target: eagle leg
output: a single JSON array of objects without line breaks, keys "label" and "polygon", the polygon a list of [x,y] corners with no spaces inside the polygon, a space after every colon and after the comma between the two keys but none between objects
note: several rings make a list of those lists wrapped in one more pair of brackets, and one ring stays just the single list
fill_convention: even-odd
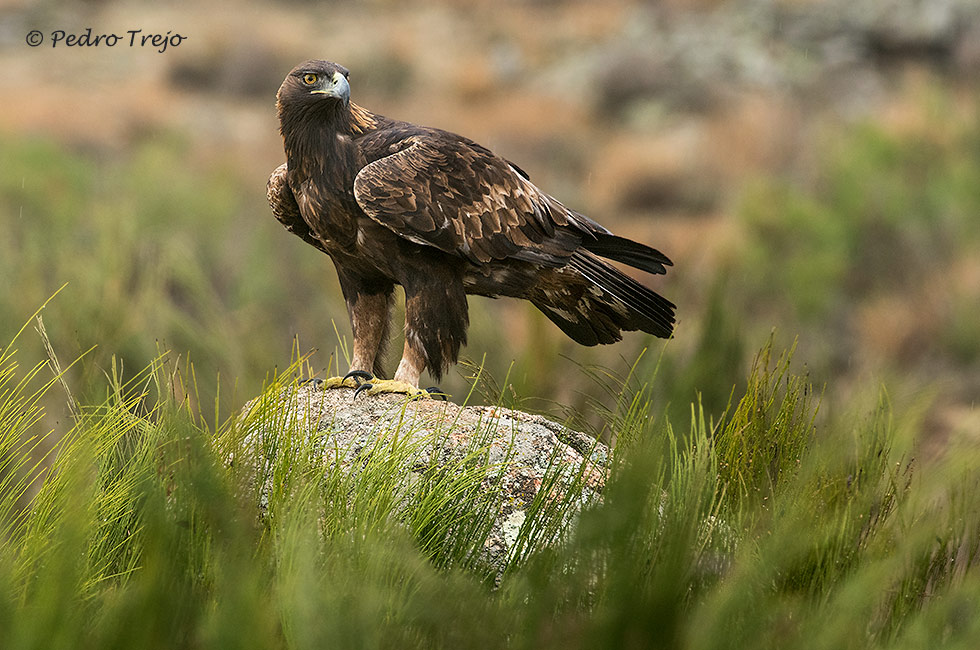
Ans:
[{"label": "eagle leg", "polygon": [[[370,376],[383,376],[383,356],[387,342],[392,299],[393,285],[388,281],[366,280],[361,276],[351,273],[348,269],[337,266],[338,276],[347,306],[353,333],[353,347],[350,371],[344,380],[357,376],[366,379]],[[358,381],[352,387],[358,386],[362,382]],[[364,375],[354,375],[361,371]],[[344,386],[352,386],[345,382]]]}]

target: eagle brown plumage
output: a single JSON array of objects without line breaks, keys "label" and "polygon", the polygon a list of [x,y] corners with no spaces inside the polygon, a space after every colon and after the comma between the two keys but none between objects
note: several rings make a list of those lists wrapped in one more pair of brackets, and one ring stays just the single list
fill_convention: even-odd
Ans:
[{"label": "eagle brown plumage", "polygon": [[354,335],[351,370],[382,377],[381,358],[386,339],[394,285],[402,285],[406,295],[405,348],[392,385],[378,389],[416,394],[420,373],[426,369],[437,379],[456,360],[468,326],[467,294],[528,299],[571,338],[584,346],[620,341],[622,331],[641,330],[663,338],[672,335],[675,305],[600,259],[607,258],[653,274],[663,274],[672,261],[653,248],[618,236],[537,188],[523,170],[477,143],[454,133],[382,117],[350,102],[349,71],[335,63],[309,59],[289,72],[277,93],[277,108],[287,161],[269,178],[268,196],[274,215],[288,230],[333,258],[348,309]]}]

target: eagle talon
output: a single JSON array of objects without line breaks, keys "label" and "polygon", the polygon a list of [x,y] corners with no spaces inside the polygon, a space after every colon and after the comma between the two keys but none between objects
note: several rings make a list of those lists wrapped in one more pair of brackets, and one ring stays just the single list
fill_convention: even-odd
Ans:
[{"label": "eagle talon", "polygon": [[352,401],[357,399],[358,395],[363,392],[369,391],[375,387],[372,383],[361,383],[357,388],[353,396]]},{"label": "eagle talon", "polygon": [[319,388],[325,381],[321,378],[313,377],[299,380],[299,386],[304,386],[308,384],[313,384],[314,388]]},{"label": "eagle talon", "polygon": [[443,401],[448,401],[449,394],[444,391],[440,388],[436,386],[432,386],[434,387],[429,387],[422,391],[425,395],[433,399],[439,399]]},{"label": "eagle talon", "polygon": [[345,382],[349,379],[354,379],[359,387],[364,384],[361,380],[368,382],[372,382],[375,378],[371,373],[360,370],[352,370],[344,376],[343,381]]}]

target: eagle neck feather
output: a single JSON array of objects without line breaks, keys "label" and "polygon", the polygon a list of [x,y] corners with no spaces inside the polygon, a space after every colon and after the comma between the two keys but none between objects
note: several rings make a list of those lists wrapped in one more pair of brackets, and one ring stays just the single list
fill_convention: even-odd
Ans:
[{"label": "eagle neck feather", "polygon": [[318,112],[303,111],[286,113],[281,116],[281,130],[288,167],[299,172],[305,177],[319,179],[329,176],[352,176],[354,172],[354,148],[338,120]]},{"label": "eagle neck feather", "polygon": [[356,149],[352,140],[379,127],[379,116],[353,103],[338,110],[326,112],[306,109],[284,110],[281,105],[279,113],[283,141],[289,167],[293,169],[304,169],[309,177],[321,176],[328,169],[333,175],[338,171],[350,173],[351,180],[356,172]]}]

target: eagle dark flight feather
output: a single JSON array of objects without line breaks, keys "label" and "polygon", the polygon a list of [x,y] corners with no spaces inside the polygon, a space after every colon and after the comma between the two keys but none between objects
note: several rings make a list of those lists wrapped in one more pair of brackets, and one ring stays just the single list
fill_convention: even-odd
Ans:
[{"label": "eagle dark flight feather", "polygon": [[436,377],[457,358],[468,321],[465,294],[527,298],[575,341],[588,346],[620,340],[622,331],[640,330],[665,338],[674,330],[674,304],[598,258],[605,257],[653,274],[663,274],[671,261],[656,249],[618,236],[538,189],[523,170],[475,142],[453,133],[384,118],[350,102],[347,70],[327,61],[306,61],[289,73],[278,93],[278,108],[287,161],[269,179],[268,197],[275,216],[289,230],[334,258],[354,328],[354,370],[373,370],[383,341],[393,285],[402,284],[406,293],[406,349],[396,377],[416,385],[423,366]]}]

